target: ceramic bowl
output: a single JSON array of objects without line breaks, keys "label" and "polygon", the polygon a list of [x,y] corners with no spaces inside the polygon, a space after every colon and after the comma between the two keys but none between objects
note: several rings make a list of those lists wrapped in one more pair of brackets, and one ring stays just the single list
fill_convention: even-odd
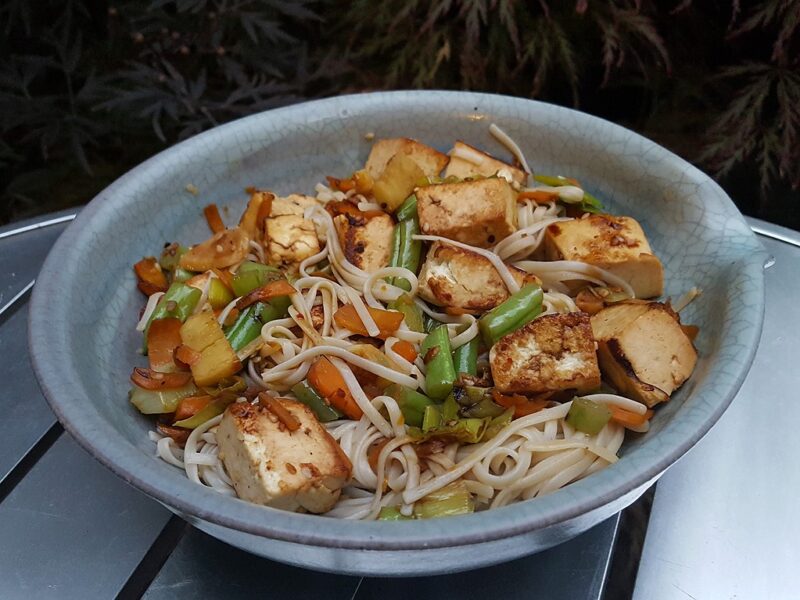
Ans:
[{"label": "ceramic bowl", "polygon": [[[631,503],[666,469],[693,446],[721,416],[743,381],[757,346],[763,318],[763,250],[730,199],[711,179],[667,150],[626,129],[576,111],[518,98],[459,92],[393,92],[338,97],[265,112],[212,129],[164,151],[123,176],[90,202],[55,244],[36,282],[30,309],[30,344],[37,377],[57,417],[82,446],[116,474],[203,530],[234,545],[275,560],[326,571],[371,575],[410,575],[456,571],[496,563],[545,549],[580,533]],[[139,360],[140,335],[134,329],[142,303],[130,266],[142,256],[155,254],[167,241],[199,242],[209,235],[200,210],[210,201],[230,210],[229,222],[239,217],[247,198],[244,189],[252,185],[282,193],[309,192],[328,174],[345,176],[364,163],[370,147],[366,133],[379,137],[411,136],[445,151],[458,138],[503,157],[507,154],[487,132],[494,122],[519,143],[534,171],[574,176],[614,212],[638,218],[665,267],[666,296],[677,297],[696,284],[704,293],[683,312],[684,321],[700,325],[699,362],[692,378],[655,414],[649,434],[628,439],[616,464],[545,497],[471,515],[405,523],[339,521],[325,517],[284,512],[225,497],[190,482],[180,471],[158,459],[147,434],[152,422],[138,414],[127,401],[130,367]]]}]

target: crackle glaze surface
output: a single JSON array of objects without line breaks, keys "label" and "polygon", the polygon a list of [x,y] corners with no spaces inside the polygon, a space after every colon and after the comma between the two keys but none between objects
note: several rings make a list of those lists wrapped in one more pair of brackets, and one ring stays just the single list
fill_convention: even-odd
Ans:
[{"label": "crackle glaze surface", "polygon": [[[274,540],[350,550],[340,553],[463,547],[524,534],[516,556],[531,552],[576,534],[635,499],[638,491],[687,451],[718,419],[743,381],[756,347],[763,317],[763,250],[734,206],[718,186],[698,170],[657,145],[625,129],[578,112],[531,101],[482,94],[443,92],[399,92],[339,97],[263,113],[213,129],[161,153],[125,175],[92,201],[56,243],[36,283],[31,306],[30,342],[36,371],[49,402],[67,429],[99,460],[132,484],[222,538],[277,559]],[[638,218],[665,267],[666,295],[675,298],[695,284],[705,293],[683,312],[684,321],[701,325],[697,344],[701,357],[694,376],[654,418],[651,433],[626,442],[620,462],[549,496],[493,511],[462,517],[406,523],[354,523],[277,511],[226,498],[189,482],[181,472],[154,457],[154,446],[145,435],[151,424],[127,403],[128,377],[141,337],[134,329],[142,302],[131,267],[139,257],[156,253],[166,241],[198,242],[209,235],[200,210],[208,202],[217,202],[227,223],[235,222],[246,202],[245,187],[256,186],[281,193],[308,192],[327,174],[345,176],[365,161],[370,145],[363,135],[415,137],[444,151],[458,138],[503,157],[508,155],[487,133],[493,121],[519,143],[534,171],[575,176],[613,211]],[[485,553],[473,552],[463,568],[493,562]],[[559,532],[544,541],[536,539],[537,531],[554,531]],[[336,564],[308,563],[318,568],[337,570]],[[197,196],[187,192],[187,183],[199,189]]]}]

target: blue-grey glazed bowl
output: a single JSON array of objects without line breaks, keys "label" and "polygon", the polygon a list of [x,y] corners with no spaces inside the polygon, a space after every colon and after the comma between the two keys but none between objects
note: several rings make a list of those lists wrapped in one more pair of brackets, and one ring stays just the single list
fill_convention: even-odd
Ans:
[{"label": "blue-grey glazed bowl", "polygon": [[[368,575],[409,575],[455,571],[504,561],[547,548],[582,532],[630,503],[710,429],[732,400],[751,364],[762,325],[764,252],[730,199],[703,173],[656,144],[614,124],[572,110],[516,98],[457,92],[397,92],[344,96],[265,112],[213,129],[166,150],[125,175],[93,199],[55,244],[38,278],[31,301],[30,342],[35,371],[55,414],[81,445],[116,474],[200,528],[229,543],[276,560],[321,570]],[[201,210],[209,201],[230,208],[229,222],[237,218],[245,204],[248,185],[283,192],[309,192],[326,174],[346,175],[365,161],[370,145],[364,135],[415,137],[444,151],[458,138],[502,156],[506,153],[487,132],[493,121],[519,142],[534,170],[575,176],[612,211],[638,218],[665,267],[666,295],[676,297],[697,284],[705,293],[683,312],[684,320],[702,327],[697,343],[700,359],[693,377],[654,417],[650,433],[625,442],[619,463],[546,497],[474,515],[405,523],[353,522],[279,511],[224,497],[190,482],[181,472],[156,458],[147,434],[152,425],[127,402],[128,378],[141,337],[134,329],[142,302],[130,266],[142,256],[155,254],[167,240],[195,243],[208,236]],[[195,195],[186,191],[189,183],[200,191]]]}]

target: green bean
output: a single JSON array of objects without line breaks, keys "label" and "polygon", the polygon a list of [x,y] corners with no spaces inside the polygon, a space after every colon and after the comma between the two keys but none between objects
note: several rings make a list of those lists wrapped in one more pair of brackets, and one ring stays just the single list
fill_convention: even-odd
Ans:
[{"label": "green bean", "polygon": [[464,373],[475,376],[477,373],[477,360],[479,341],[477,336],[470,341],[456,349],[453,353],[453,357],[454,367],[457,374]]},{"label": "green bean", "polygon": [[411,218],[417,218],[417,198],[414,193],[407,198],[399,208],[395,211],[395,215],[398,221],[405,220]]},{"label": "green bean", "polygon": [[383,392],[387,395],[393,398],[397,403],[403,415],[405,423],[410,426],[418,427],[422,427],[426,407],[434,404],[433,400],[418,392],[402,385],[398,384],[392,384]]},{"label": "green bean", "polygon": [[422,431],[426,433],[436,429],[440,426],[442,421],[441,416],[441,412],[438,406],[433,404],[425,407],[422,424]]},{"label": "green bean", "polygon": [[291,389],[298,401],[308,406],[314,413],[319,421],[323,423],[337,420],[342,418],[342,414],[325,401],[310,385],[306,380],[305,380],[294,385]]},{"label": "green bean", "polygon": [[285,317],[291,302],[290,298],[286,296],[274,298],[264,303],[257,303],[247,308],[241,312],[234,324],[227,329],[225,334],[234,351],[238,352],[258,337],[264,324],[277,319]]},{"label": "green bean", "polygon": [[479,328],[485,344],[490,347],[502,337],[524,326],[541,313],[542,307],[543,293],[541,287],[536,284],[530,284],[525,286],[502,303],[487,313],[479,319]]},{"label": "green bean", "polygon": [[452,360],[449,336],[446,325],[438,325],[422,342],[420,351],[426,364],[426,391],[431,398],[441,400],[445,398],[452,391],[456,378],[456,374]]},{"label": "green bean", "polygon": [[[419,234],[419,225],[417,220],[414,218],[401,221],[395,226],[395,236],[399,238],[399,244],[397,248],[397,256],[395,260],[390,261],[390,265],[405,268],[416,274],[419,268],[422,246],[422,242],[418,240],[413,239],[413,236]],[[405,279],[401,277],[394,277],[393,280],[394,285],[407,291],[411,291],[411,284]]]}]

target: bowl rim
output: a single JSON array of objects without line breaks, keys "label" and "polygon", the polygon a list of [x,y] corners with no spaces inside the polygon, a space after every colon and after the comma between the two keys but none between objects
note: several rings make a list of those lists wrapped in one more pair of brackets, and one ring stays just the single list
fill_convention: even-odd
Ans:
[{"label": "bowl rim", "polygon": [[[214,128],[160,152],[116,180],[87,205],[54,244],[38,276],[29,307],[30,315],[51,315],[48,319],[29,318],[29,349],[35,373],[47,401],[63,426],[93,457],[130,484],[188,518],[196,518],[245,533],[290,542],[326,547],[365,550],[407,550],[468,545],[522,534],[564,523],[608,504],[659,476],[704,436],[719,419],[736,394],[748,372],[759,341],[764,315],[764,286],[763,265],[767,255],[727,195],[712,180],[695,167],[650,140],[613,123],[575,110],[526,99],[483,93],[440,91],[397,91],[348,95],[308,102],[251,115]],[[99,212],[108,210],[111,198],[137,179],[157,172],[159,163],[180,152],[202,151],[215,136],[232,135],[268,121],[303,123],[309,114],[337,118],[345,106],[350,113],[391,104],[400,109],[413,109],[416,102],[442,100],[462,108],[482,105],[485,110],[518,109],[521,114],[532,103],[538,109],[572,120],[575,124],[603,122],[613,131],[663,159],[677,162],[688,176],[707,185],[723,202],[727,201],[752,237],[752,243],[740,257],[744,289],[754,310],[748,326],[736,332],[743,351],[728,358],[724,378],[717,374],[715,403],[698,427],[672,429],[677,441],[666,454],[643,465],[631,465],[623,482],[607,474],[609,468],[542,498],[476,514],[437,520],[407,522],[398,528],[394,523],[345,521],[277,510],[222,496],[173,473],[156,468],[153,458],[116,438],[86,400],[87,394],[76,374],[59,368],[69,351],[66,335],[53,335],[53,323],[64,322],[66,307],[53,307],[52,299],[70,283],[68,271],[61,268],[78,240],[93,233],[88,226]]]}]

